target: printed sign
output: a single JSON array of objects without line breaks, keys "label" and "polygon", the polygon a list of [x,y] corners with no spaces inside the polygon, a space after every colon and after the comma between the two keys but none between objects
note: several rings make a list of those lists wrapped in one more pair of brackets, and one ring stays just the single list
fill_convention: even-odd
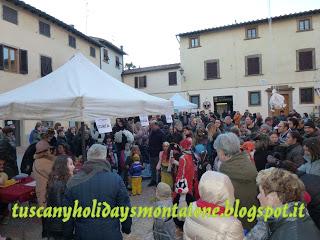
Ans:
[{"label": "printed sign", "polygon": [[166,114],[166,122],[169,123],[173,123],[172,115],[170,114]]},{"label": "printed sign", "polygon": [[144,126],[149,126],[149,122],[148,117],[147,115],[140,115],[139,117],[141,125],[141,126],[146,127]]},{"label": "printed sign", "polygon": [[105,133],[112,132],[111,120],[108,118],[106,119],[96,119],[95,121],[98,131],[100,134]]}]

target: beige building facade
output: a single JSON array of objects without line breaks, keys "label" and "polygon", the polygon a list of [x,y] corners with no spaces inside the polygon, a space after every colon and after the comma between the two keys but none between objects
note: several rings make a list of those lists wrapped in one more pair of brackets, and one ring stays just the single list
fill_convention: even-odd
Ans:
[{"label": "beige building facade", "polygon": [[104,47],[101,47],[100,52],[100,68],[104,71],[106,72],[113,77],[121,81],[122,81],[122,73],[124,68],[123,63],[124,63],[123,58],[126,54],[123,50],[122,46],[119,48],[110,42],[106,40],[101,38],[93,37],[94,39],[100,43]]},{"label": "beige building facade", "polygon": [[142,68],[137,68],[124,71],[123,76],[123,82],[132,87],[152,95],[166,99],[168,99],[176,93],[181,93],[181,87],[183,79],[180,72],[180,64],[176,63],[177,64],[172,64],[155,66]]},{"label": "beige building facade", "polygon": [[[46,75],[55,70],[67,62],[75,53],[80,52],[100,68],[102,69],[104,48],[109,52],[109,58],[115,59],[117,55],[122,64],[123,50],[99,41],[80,32],[73,27],[21,1],[12,1],[0,0],[0,93],[8,91],[29,83]],[[28,145],[29,132],[34,128],[36,121],[27,120],[22,122],[14,118],[14,123],[16,127],[16,135],[18,145]],[[114,70],[104,68],[105,72],[110,72],[111,75],[120,80],[122,69],[118,68],[114,65]],[[53,121],[44,123],[51,125],[60,119],[53,119]],[[62,126],[69,127],[70,122],[63,122]],[[1,121],[2,126],[6,124],[6,121]]]},{"label": "beige building facade", "polygon": [[319,67],[320,61],[320,10],[282,16],[273,18],[270,26],[267,18],[260,20],[203,30],[179,34],[181,67],[185,81],[182,82],[181,89],[192,102],[199,104],[199,108],[204,109],[203,103],[211,104],[205,109],[218,112],[229,111],[239,111],[243,112],[247,109],[253,112],[260,112],[264,117],[273,114],[270,110],[269,101],[272,89],[276,89],[285,97],[287,106],[285,112],[295,109],[300,113],[306,112],[319,114],[320,99],[318,93],[320,77]]}]

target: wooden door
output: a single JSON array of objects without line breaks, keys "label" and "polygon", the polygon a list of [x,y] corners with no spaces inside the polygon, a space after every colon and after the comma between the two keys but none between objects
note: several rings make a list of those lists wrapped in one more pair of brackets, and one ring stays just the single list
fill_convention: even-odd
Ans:
[{"label": "wooden door", "polygon": [[[290,104],[289,99],[289,94],[280,94],[285,98],[285,102],[286,106],[283,110],[284,110],[286,116],[288,116],[289,112],[289,108]],[[280,115],[280,111],[282,110],[275,110],[275,113],[274,111],[273,116],[278,116]]]}]

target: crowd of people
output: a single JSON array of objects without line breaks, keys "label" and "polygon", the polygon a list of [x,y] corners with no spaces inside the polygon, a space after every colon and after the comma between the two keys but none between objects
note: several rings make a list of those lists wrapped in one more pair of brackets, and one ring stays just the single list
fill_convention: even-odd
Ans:
[{"label": "crowd of people", "polygon": [[[59,122],[52,128],[45,128],[40,121],[30,133],[29,145],[24,154],[20,168],[21,172],[32,176],[36,181],[37,205],[42,206],[72,206],[77,199],[82,207],[91,206],[92,199],[109,202],[110,206],[131,206],[129,196],[143,194],[142,178],[150,178],[149,187],[156,186],[156,206],[167,207],[177,204],[179,208],[190,205],[202,208],[219,206],[223,214],[226,200],[233,204],[236,198],[240,200],[240,207],[265,206],[277,207],[289,203],[289,214],[295,203],[300,205],[305,203],[307,207],[303,218],[271,218],[266,222],[258,218],[251,222],[246,218],[209,218],[181,217],[165,219],[159,218],[154,219],[153,234],[155,239],[203,239],[320,239],[320,131],[315,120],[310,118],[306,113],[302,116],[293,110],[287,117],[282,110],[279,116],[263,118],[259,113],[224,112],[221,116],[216,112],[181,113],[173,115],[173,123],[168,123],[165,116],[150,116],[148,127],[143,127],[137,118],[117,119],[111,133],[100,133],[95,124],[88,126],[82,131],[73,126],[66,130]],[[106,239],[122,239],[122,233],[131,233],[132,218],[120,223],[119,219],[88,219],[72,219],[63,224],[61,219],[43,219],[43,227],[42,236],[55,239]],[[7,126],[2,129],[0,141],[0,184],[19,174],[13,127]],[[1,203],[1,214],[5,217],[7,204]],[[82,137],[85,139],[85,158],[83,154]]]}]

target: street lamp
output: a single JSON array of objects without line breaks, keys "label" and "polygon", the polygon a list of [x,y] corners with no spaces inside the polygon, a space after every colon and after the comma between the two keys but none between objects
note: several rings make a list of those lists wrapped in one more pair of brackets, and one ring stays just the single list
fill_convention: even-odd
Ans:
[{"label": "street lamp", "polygon": [[182,77],[184,81],[186,81],[186,77],[184,75],[184,69],[182,68],[179,69],[180,74]]},{"label": "street lamp", "polygon": [[184,72],[184,70],[185,69],[181,68],[179,70],[181,76],[183,76]]}]

